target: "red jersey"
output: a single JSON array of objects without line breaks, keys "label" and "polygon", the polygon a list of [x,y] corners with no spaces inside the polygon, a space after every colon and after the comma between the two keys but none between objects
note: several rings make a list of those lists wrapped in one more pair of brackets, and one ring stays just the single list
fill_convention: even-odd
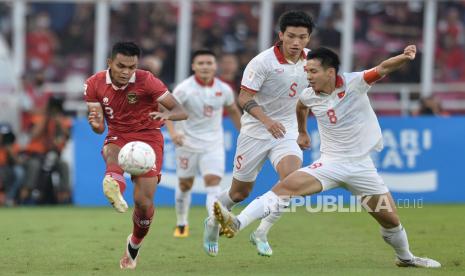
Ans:
[{"label": "red jersey", "polygon": [[86,80],[84,95],[86,102],[98,102],[102,107],[109,131],[123,132],[125,133],[136,132],[141,130],[158,129],[162,126],[161,120],[154,120],[149,116],[149,112],[158,111],[158,106],[157,99],[169,92],[167,88],[162,81],[153,76],[150,72],[142,70],[136,70],[126,86],[118,88],[112,84],[108,69],[97,73]]}]

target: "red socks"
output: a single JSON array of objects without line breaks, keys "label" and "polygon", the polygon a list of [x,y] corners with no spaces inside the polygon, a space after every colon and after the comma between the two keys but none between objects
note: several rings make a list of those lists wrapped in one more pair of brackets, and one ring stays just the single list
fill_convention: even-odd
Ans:
[{"label": "red socks", "polygon": [[107,175],[111,176],[114,180],[116,180],[119,186],[121,194],[123,194],[126,188],[126,185],[124,175],[123,177],[124,171],[116,164],[108,164],[106,168],[105,176]]},{"label": "red socks", "polygon": [[154,213],[154,208],[153,204],[145,211],[144,211],[136,207],[135,208],[133,214],[133,233],[131,237],[131,243],[135,245],[136,245],[140,244],[148,232],[151,224]]}]

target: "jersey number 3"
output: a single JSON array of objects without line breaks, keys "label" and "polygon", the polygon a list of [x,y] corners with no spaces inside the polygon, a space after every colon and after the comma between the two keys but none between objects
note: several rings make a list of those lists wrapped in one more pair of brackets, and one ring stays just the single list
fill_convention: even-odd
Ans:
[{"label": "jersey number 3", "polygon": [[329,119],[330,123],[335,124],[336,124],[337,120],[336,114],[334,110],[333,109],[329,109],[327,112],[327,115]]}]

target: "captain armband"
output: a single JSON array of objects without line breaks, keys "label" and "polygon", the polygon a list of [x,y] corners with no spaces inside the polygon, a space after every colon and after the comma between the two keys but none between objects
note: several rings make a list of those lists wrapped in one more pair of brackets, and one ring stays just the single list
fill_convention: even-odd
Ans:
[{"label": "captain armband", "polygon": [[246,102],[243,107],[243,110],[249,113],[250,115],[250,110],[255,107],[259,106],[255,100],[251,100],[247,102]]}]

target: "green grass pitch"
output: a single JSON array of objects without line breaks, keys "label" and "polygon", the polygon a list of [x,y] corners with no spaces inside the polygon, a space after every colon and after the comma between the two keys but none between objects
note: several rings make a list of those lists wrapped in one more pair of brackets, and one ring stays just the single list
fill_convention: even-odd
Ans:
[{"label": "green grass pitch", "polygon": [[[203,220],[206,214],[205,208],[192,208],[190,213],[191,235],[185,239],[172,238],[175,217],[174,208],[157,208],[154,222],[141,250],[137,269],[130,275],[178,275],[182,274],[209,275],[311,275],[427,275],[446,274],[465,275],[465,205],[426,205],[421,208],[399,209],[402,222],[408,233],[411,248],[415,255],[432,257],[441,262],[443,267],[436,270],[405,268],[396,268],[392,249],[381,239],[378,225],[367,213],[309,213],[302,209],[295,213],[284,215],[271,231],[269,238],[275,254],[269,258],[258,256],[254,248],[248,241],[249,234],[257,225],[252,225],[233,239],[220,238],[220,254],[213,258],[204,253],[202,247]],[[119,270],[119,260],[123,253],[126,237],[132,231],[131,212],[119,215],[110,208],[45,207],[41,208],[0,208],[0,275],[112,275],[129,272]]]}]

